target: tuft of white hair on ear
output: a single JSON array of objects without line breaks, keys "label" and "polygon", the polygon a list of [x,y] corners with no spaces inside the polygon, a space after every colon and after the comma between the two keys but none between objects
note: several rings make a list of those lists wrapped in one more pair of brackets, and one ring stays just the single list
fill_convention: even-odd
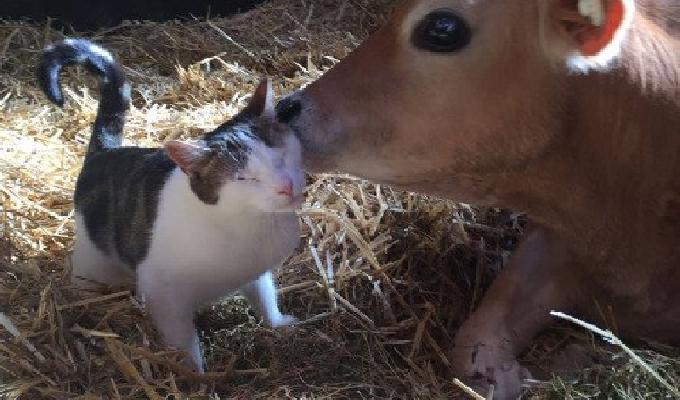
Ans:
[{"label": "tuft of white hair on ear", "polygon": [[605,13],[604,6],[600,0],[578,0],[578,10],[580,14],[584,16],[589,18],[594,25],[600,27],[604,24]]},{"label": "tuft of white hair on ear", "polygon": [[[622,22],[607,45],[595,55],[589,56],[584,55],[577,50],[573,50],[567,57],[567,66],[572,72],[586,74],[591,71],[605,71],[610,69],[622,51],[622,46],[628,32],[633,22],[636,7],[635,0],[621,0],[624,4],[623,11],[624,13]],[[602,0],[579,0],[578,7],[580,13],[591,20],[594,26],[601,26],[605,23],[606,13]]]}]

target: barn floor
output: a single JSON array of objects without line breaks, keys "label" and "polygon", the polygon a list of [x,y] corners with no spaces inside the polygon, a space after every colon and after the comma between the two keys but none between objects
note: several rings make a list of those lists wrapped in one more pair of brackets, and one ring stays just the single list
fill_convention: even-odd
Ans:
[{"label": "barn floor", "polygon": [[[332,398],[408,399],[469,398],[451,378],[446,351],[458,326],[473,309],[515,245],[526,223],[523,217],[504,210],[489,210],[395,190],[346,176],[328,175],[310,177],[306,205],[301,214],[303,233],[298,251],[277,274],[285,310],[305,322],[297,327],[275,330],[263,327],[240,297],[229,298],[196,316],[211,373],[201,380],[185,372],[178,362],[182,355],[163,347],[130,288],[107,288],[95,293],[81,293],[68,286],[67,255],[73,240],[72,192],[96,110],[96,87],[83,71],[74,70],[67,76],[67,105],[63,111],[49,105],[34,85],[35,56],[45,44],[63,37],[63,31],[5,20],[0,23],[0,323],[0,397],[28,399],[119,399]],[[92,36],[117,53],[134,87],[134,105],[129,114],[126,136],[131,144],[156,145],[166,139],[192,137],[217,125],[238,110],[262,73],[274,76],[279,95],[312,81],[349,52],[387,14],[391,0],[271,0],[255,11],[225,19],[159,23],[127,23]],[[627,399],[672,399],[665,385],[680,384],[680,352],[657,344],[634,343],[642,362],[632,360],[623,350],[576,326],[562,323],[544,332],[522,358],[537,378],[529,383],[526,398]],[[557,368],[561,378],[545,372]]]}]

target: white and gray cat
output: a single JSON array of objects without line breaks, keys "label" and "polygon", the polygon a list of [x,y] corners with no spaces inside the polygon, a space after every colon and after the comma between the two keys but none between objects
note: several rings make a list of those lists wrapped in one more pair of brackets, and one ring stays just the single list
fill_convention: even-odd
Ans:
[{"label": "white and gray cat", "polygon": [[92,136],[75,192],[76,242],[72,258],[73,276],[108,284],[120,284],[132,279],[166,344],[189,352],[198,371],[203,372],[203,360],[193,318],[197,309],[239,289],[266,321],[273,327],[291,324],[296,319],[279,311],[272,272],[299,244],[299,222],[293,210],[300,204],[304,184],[299,143],[287,128],[275,121],[271,87],[268,79],[261,83],[246,108],[232,119],[195,141],[169,141],[161,148],[121,147],[125,114],[130,101],[130,89],[121,68],[106,50],[86,40],[69,39],[44,49],[37,77],[46,95],[59,106],[64,105],[59,74],[64,65],[82,64],[100,77],[101,97]]}]

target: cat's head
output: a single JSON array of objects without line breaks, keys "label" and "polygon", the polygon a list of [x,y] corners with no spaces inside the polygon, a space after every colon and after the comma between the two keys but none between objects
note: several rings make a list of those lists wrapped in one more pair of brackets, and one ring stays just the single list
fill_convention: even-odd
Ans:
[{"label": "cat's head", "polygon": [[192,190],[203,203],[228,208],[232,211],[273,211],[290,210],[300,204],[304,187],[304,176],[301,166],[301,151],[299,141],[289,128],[275,120],[273,97],[270,80],[266,79],[258,86],[247,107],[233,118],[199,140],[187,141],[170,141],[165,144],[165,150],[170,157],[189,178]]}]

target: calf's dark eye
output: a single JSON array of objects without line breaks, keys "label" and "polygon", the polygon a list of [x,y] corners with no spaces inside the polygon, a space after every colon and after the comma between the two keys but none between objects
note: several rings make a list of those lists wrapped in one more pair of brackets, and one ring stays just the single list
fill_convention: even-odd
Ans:
[{"label": "calf's dark eye", "polygon": [[419,22],[413,32],[412,39],[413,45],[417,48],[437,53],[447,53],[459,51],[468,45],[471,39],[471,31],[469,25],[459,16],[451,10],[445,9],[440,9],[432,12],[425,16],[425,18]]}]

